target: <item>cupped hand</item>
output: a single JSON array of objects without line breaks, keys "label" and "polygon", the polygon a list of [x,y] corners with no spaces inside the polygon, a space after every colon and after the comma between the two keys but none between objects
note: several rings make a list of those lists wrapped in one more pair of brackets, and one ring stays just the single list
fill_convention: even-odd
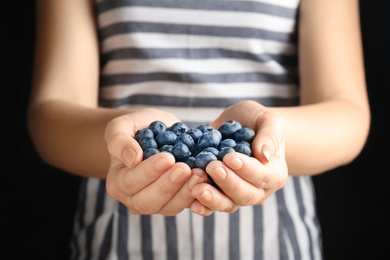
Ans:
[{"label": "cupped hand", "polygon": [[123,203],[132,214],[150,214],[175,215],[181,212],[184,208],[189,207],[194,200],[191,191],[194,186],[207,180],[205,173],[199,172],[196,174],[191,174],[191,170],[189,166],[183,163],[175,163],[174,157],[167,153],[160,153],[142,161],[143,157],[143,152],[137,141],[133,138],[138,129],[146,128],[152,122],[158,120],[170,125],[179,121],[176,117],[167,112],[153,109],[145,109],[122,116],[117,117],[108,124],[106,128],[105,138],[109,152],[111,156],[111,164],[106,179],[106,188],[109,195],[113,198]]},{"label": "cupped hand", "polygon": [[[210,215],[213,211],[230,212],[236,211],[240,206],[257,205],[264,203],[269,196],[284,186],[287,180],[288,173],[287,168],[287,164],[285,159],[284,122],[282,118],[269,109],[253,101],[243,101],[226,109],[211,125],[217,128],[224,122],[231,120],[235,120],[241,123],[245,127],[251,128],[257,133],[252,145],[253,158],[239,153],[230,153],[224,157],[223,162],[217,161],[212,162],[207,166],[206,171],[220,189],[218,189],[206,183],[200,183],[195,186],[192,191],[193,196],[197,199],[191,206],[192,211],[200,215]],[[204,171],[198,169],[195,171],[199,174]]]}]

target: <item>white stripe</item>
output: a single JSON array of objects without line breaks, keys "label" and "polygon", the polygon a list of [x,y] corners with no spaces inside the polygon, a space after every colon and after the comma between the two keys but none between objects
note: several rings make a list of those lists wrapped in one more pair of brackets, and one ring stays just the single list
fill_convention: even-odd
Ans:
[{"label": "white stripe", "polygon": [[295,232],[297,238],[297,242],[301,253],[301,257],[303,260],[310,259],[310,254],[306,254],[310,252],[309,244],[309,240],[306,228],[299,214],[299,209],[296,196],[296,192],[294,186],[293,177],[289,177],[284,187],[284,196],[286,207],[291,218],[294,224]]},{"label": "white stripe", "polygon": [[246,98],[250,97],[265,98],[271,97],[288,98],[293,98],[298,96],[299,90],[296,85],[282,85],[278,84],[273,85],[269,83],[232,83],[226,84],[214,83],[200,84],[157,81],[145,82],[128,85],[118,85],[102,88],[100,90],[100,97],[107,99],[122,99],[134,95],[164,95],[180,97],[207,98],[212,98],[216,97],[221,98]]},{"label": "white stripe", "polygon": [[279,32],[289,32],[293,31],[295,24],[295,20],[281,17],[258,13],[238,12],[229,11],[205,10],[176,9],[147,7],[122,7],[124,8],[110,10],[101,14],[98,19],[100,27],[105,27],[120,22],[152,22],[159,23],[178,24],[208,26],[235,27],[241,27],[262,29]]},{"label": "white stripe", "polygon": [[320,245],[321,241],[319,231],[316,225],[313,221],[314,216],[316,215],[315,208],[315,204],[314,191],[312,185],[312,179],[309,177],[301,177],[299,178],[302,189],[302,196],[305,207],[305,215],[304,220],[308,227],[312,237],[313,246],[314,250],[314,259],[322,259],[322,255],[321,250],[318,245]]},{"label": "white stripe", "polygon": [[192,221],[192,230],[193,234],[194,254],[194,260],[202,260],[203,258],[203,217],[193,213],[191,213]]},{"label": "white stripe", "polygon": [[228,259],[229,257],[229,215],[228,213],[218,212],[214,212],[215,219],[214,228],[214,259]]},{"label": "white stripe", "polygon": [[118,229],[121,228],[118,224],[119,213],[118,209],[119,207],[119,203],[116,201],[115,200],[116,206],[116,210],[114,214],[112,235],[111,239],[111,244],[110,251],[107,257],[108,259],[113,260],[117,260],[118,258],[117,249],[116,245],[118,244]]},{"label": "white stripe", "polygon": [[272,194],[263,205],[263,222],[264,232],[263,239],[264,237],[263,244],[263,251],[264,259],[268,259],[277,260],[279,259],[279,252],[278,229],[278,211],[277,213],[278,208],[277,204],[276,195]]},{"label": "white stripe", "polygon": [[139,215],[134,215],[129,213],[128,216],[128,235],[129,239],[128,248],[129,258],[133,260],[133,259],[138,260],[142,260],[142,247],[141,240],[142,242],[141,227],[141,216]]},{"label": "white stripe", "polygon": [[239,210],[240,218],[239,216],[240,221],[239,225],[240,237],[240,259],[253,259],[254,255],[254,249],[253,220],[253,209],[252,205],[247,207],[241,207]]},{"label": "white stripe", "polygon": [[135,33],[131,34],[121,34],[112,36],[105,39],[101,42],[102,50],[103,53],[122,48],[138,48],[142,45],[142,48],[222,48],[230,50],[243,51],[249,51],[253,53],[285,54],[296,55],[296,45],[287,43],[258,39],[246,39],[231,37],[215,37],[213,36],[185,35],[165,34],[155,33]]},{"label": "white stripe", "polygon": [[152,215],[150,216],[151,220],[152,242],[154,259],[163,260],[165,260],[167,256],[167,243],[165,225],[165,217],[162,215]]},{"label": "white stripe", "polygon": [[273,60],[262,63],[250,60],[230,59],[219,58],[217,59],[198,59],[194,60],[186,59],[177,59],[172,58],[168,59],[155,59],[151,60],[139,59],[113,60],[109,61],[102,70],[102,74],[106,75],[124,73],[143,73],[162,72],[185,73],[234,73],[257,72],[262,72],[274,74],[282,74],[286,73],[286,68],[281,66],[280,64]]},{"label": "white stripe", "polygon": [[255,2],[261,2],[268,3],[274,5],[276,5],[284,7],[293,8],[297,8],[298,4],[301,1],[299,0],[224,0],[227,1],[243,1],[248,2],[246,1]]},{"label": "white stripe", "polygon": [[177,236],[178,244],[178,259],[191,259],[192,255],[192,245],[190,216],[191,212],[190,209],[186,208],[180,214],[176,215]]}]

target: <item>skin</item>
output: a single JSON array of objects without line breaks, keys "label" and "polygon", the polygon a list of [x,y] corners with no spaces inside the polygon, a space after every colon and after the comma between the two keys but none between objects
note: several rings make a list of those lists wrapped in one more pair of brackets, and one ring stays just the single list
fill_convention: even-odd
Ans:
[{"label": "skin", "polygon": [[236,120],[245,126],[253,128],[257,134],[253,144],[254,159],[235,152],[224,157],[224,162],[211,162],[206,170],[222,190],[218,190],[208,184],[205,172],[199,169],[191,169],[183,163],[175,163],[171,155],[162,153],[142,161],[142,150],[133,138],[136,131],[149,125],[152,121],[161,120],[168,126],[180,120],[168,112],[154,109],[130,110],[100,108],[97,104],[99,71],[98,44],[94,19],[92,1],[68,0],[49,1],[41,0],[37,2],[37,36],[34,80],[28,118],[30,134],[39,154],[49,164],[75,174],[88,177],[106,178],[108,194],[125,205],[133,214],[154,214],[175,215],[187,207],[199,215],[210,215],[213,211],[233,212],[241,206],[263,204],[271,194],[284,186],[288,175],[314,175],[350,162],[359,154],[367,138],[370,122],[370,115],[365,83],[358,11],[358,0],[330,1],[302,0],[300,5],[299,28],[299,61],[301,102],[300,106],[278,108],[266,107],[251,101],[244,101],[227,108],[212,124],[215,128],[228,120]]}]

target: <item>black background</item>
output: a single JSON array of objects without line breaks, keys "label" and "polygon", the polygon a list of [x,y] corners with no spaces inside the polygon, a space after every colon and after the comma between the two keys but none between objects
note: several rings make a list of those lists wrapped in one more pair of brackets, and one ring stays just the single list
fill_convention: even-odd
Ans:
[{"label": "black background", "polygon": [[[8,154],[3,160],[3,170],[1,185],[1,247],[5,249],[4,255],[11,255],[10,259],[22,259],[34,256],[38,259],[69,259],[69,240],[72,230],[73,217],[80,179],[44,164],[36,153],[29,138],[26,126],[26,111],[30,91],[34,42],[34,1],[24,1],[23,5],[13,9],[21,23],[15,23],[12,19],[2,25],[2,38],[6,45],[3,49],[3,63],[7,64],[3,79],[3,90],[11,89],[18,84],[18,102],[9,101],[12,105],[6,105],[8,101],[4,97],[9,95],[4,90],[2,115],[8,120],[6,129],[14,129],[14,125],[18,124],[17,153],[15,148],[13,135],[4,133],[2,150]],[[377,1],[361,0],[361,16],[367,84],[372,116],[371,130],[367,143],[360,156],[351,164],[314,177],[317,197],[317,208],[322,228],[325,259],[355,259],[360,258],[379,259],[386,255],[389,242],[388,186],[389,174],[388,162],[389,158],[389,141],[385,133],[389,127],[389,108],[385,105],[389,102],[390,70],[390,20],[386,0]],[[13,144],[8,150],[6,143]]]}]

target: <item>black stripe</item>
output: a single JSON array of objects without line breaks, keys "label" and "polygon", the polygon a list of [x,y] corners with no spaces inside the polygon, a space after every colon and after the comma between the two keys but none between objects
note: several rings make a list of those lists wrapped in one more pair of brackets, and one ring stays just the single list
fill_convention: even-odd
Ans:
[{"label": "black stripe", "polygon": [[105,193],[106,189],[105,190],[106,185],[105,180],[100,180],[97,192],[97,196],[94,215],[93,222],[87,227],[86,232],[86,246],[87,254],[86,259],[90,259],[92,255],[92,242],[94,237],[96,222],[98,217],[102,215],[104,205],[104,201],[106,192]]},{"label": "black stripe", "polygon": [[178,243],[177,234],[176,221],[176,217],[174,216],[168,216],[170,217],[165,217],[166,238],[167,244],[167,259],[171,260],[175,260],[178,259]]},{"label": "black stripe", "polygon": [[181,82],[198,84],[199,83],[255,83],[264,82],[278,84],[298,84],[298,78],[296,75],[282,74],[272,74],[260,72],[232,73],[217,73],[213,74],[201,73],[171,73],[157,72],[155,73],[139,73],[123,74],[101,75],[100,80],[100,86],[104,87],[122,84],[133,84],[151,81],[160,81]]},{"label": "black stripe", "polygon": [[126,48],[122,49],[119,49],[107,52],[101,55],[101,63],[104,64],[111,60],[132,59],[165,59],[169,58],[182,59],[217,59],[224,58],[250,60],[262,63],[270,61],[275,61],[286,66],[297,66],[297,56],[292,55],[261,53],[252,53],[244,51],[231,50],[222,48],[178,48],[174,49],[168,48]]},{"label": "black stripe", "polygon": [[240,242],[239,244],[240,238],[240,234],[239,223],[240,219],[239,214],[239,210],[238,210],[233,213],[229,214],[229,259],[240,259]]},{"label": "black stripe", "polygon": [[209,26],[199,25],[177,24],[158,23],[148,22],[124,22],[120,23],[116,23],[103,28],[99,29],[99,37],[101,41],[108,37],[120,34],[135,33],[155,33],[168,34],[191,35],[226,37],[245,38],[264,39],[282,42],[295,43],[297,39],[296,33],[284,33],[255,28],[239,27]]},{"label": "black stripe", "polygon": [[106,107],[118,107],[129,104],[134,105],[159,106],[187,107],[208,107],[223,108],[228,107],[237,103],[241,101],[248,100],[252,100],[257,102],[265,106],[294,106],[299,104],[299,98],[278,98],[274,97],[266,98],[249,97],[237,98],[202,98],[180,97],[169,96],[153,95],[135,95],[120,99],[113,100],[109,99],[99,99],[99,106]]},{"label": "black stripe", "polygon": [[188,9],[201,10],[230,11],[257,13],[262,13],[285,18],[295,19],[297,14],[297,9],[279,6],[271,4],[251,1],[228,1],[192,0],[112,0],[108,1],[104,1],[96,5],[96,9],[98,13],[101,13],[115,8],[127,6],[159,7],[164,8]]},{"label": "black stripe", "polygon": [[263,236],[264,232],[263,221],[263,209],[262,205],[258,205],[260,206],[253,206],[253,217],[254,225],[253,229],[254,239],[254,259],[263,259]]},{"label": "black stripe", "polygon": [[102,244],[100,248],[99,258],[100,260],[104,260],[108,259],[108,255],[111,247],[112,238],[113,228],[113,221],[114,215],[112,215],[107,226],[103,239]]},{"label": "black stripe", "polygon": [[[301,259],[301,254],[298,241],[294,223],[288,211],[284,197],[284,190],[282,189],[276,192],[276,196],[278,205],[278,209],[279,229],[280,229],[279,236],[279,242],[281,243],[280,253],[284,258],[287,252],[281,252],[287,249],[285,244],[283,245],[284,240],[286,235],[287,235],[293,251],[294,255],[294,259]],[[285,259],[283,258],[281,257],[281,259]]]},{"label": "black stripe", "polygon": [[[86,202],[87,194],[87,190],[86,192],[88,180],[87,178],[82,178],[79,191],[77,206],[78,210],[76,214],[77,217],[75,218],[78,224],[78,230],[81,231],[85,226],[85,221],[84,221],[86,206],[87,200]],[[71,259],[78,259],[79,257],[81,248],[79,246],[79,233],[75,233],[71,243],[74,247],[74,251],[72,253]]]},{"label": "black stripe", "polygon": [[127,246],[129,242],[128,239],[128,211],[126,207],[122,203],[118,203],[118,224],[117,245],[117,251],[118,259],[121,260],[126,260],[128,259],[128,255]]},{"label": "black stripe", "polygon": [[142,239],[141,243],[142,251],[142,258],[145,260],[152,260],[153,258],[152,236],[151,223],[151,216],[149,215],[141,215],[141,233]]},{"label": "black stripe", "polygon": [[210,260],[214,259],[214,227],[215,221],[214,214],[211,215],[203,218],[204,222],[203,223],[203,260]]}]

